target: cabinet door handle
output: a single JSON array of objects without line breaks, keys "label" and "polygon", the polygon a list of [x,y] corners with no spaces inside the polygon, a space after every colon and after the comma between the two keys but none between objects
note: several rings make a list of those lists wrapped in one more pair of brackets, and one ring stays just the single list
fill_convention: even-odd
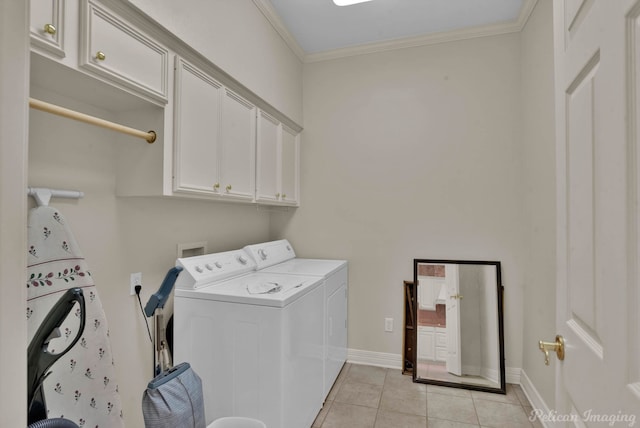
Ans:
[{"label": "cabinet door handle", "polygon": [[232,188],[232,187],[230,184],[226,186],[226,191],[229,192]]},{"label": "cabinet door handle", "polygon": [[276,193],[275,195],[276,199],[279,199],[280,197],[280,193]]},{"label": "cabinet door handle", "polygon": [[45,24],[44,29],[44,31],[46,34],[55,35],[57,31],[56,27],[54,25],[47,23],[49,24]]},{"label": "cabinet door handle", "polygon": [[100,51],[98,51],[95,56],[96,60],[100,61],[104,61],[106,58],[106,56],[104,52]]},{"label": "cabinet door handle", "polygon": [[283,201],[286,197],[286,194],[283,193],[282,196]]},{"label": "cabinet door handle", "polygon": [[220,184],[218,183],[216,183],[212,186],[214,191],[218,191],[218,190],[220,186]]}]

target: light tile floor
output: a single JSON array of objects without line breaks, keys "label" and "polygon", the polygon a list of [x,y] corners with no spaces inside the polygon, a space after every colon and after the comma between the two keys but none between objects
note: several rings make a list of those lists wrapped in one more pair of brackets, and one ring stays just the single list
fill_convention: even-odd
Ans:
[{"label": "light tile floor", "polygon": [[507,395],[479,392],[460,389],[413,383],[411,376],[402,375],[400,370],[352,364],[346,364],[329,394],[324,406],[313,424],[313,428],[465,428],[481,427],[516,428],[522,427],[537,428],[542,426],[538,421],[532,422],[528,419],[532,409],[526,397],[519,386],[507,384]]}]

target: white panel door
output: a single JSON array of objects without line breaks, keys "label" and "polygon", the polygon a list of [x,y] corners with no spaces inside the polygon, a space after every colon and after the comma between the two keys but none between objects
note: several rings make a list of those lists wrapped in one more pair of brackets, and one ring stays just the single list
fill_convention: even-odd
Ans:
[{"label": "white panel door", "polygon": [[556,75],[557,213],[558,264],[557,285],[557,333],[564,336],[566,346],[564,362],[551,357],[556,367],[557,397],[556,410],[570,426],[612,426],[611,417],[619,418],[614,426],[629,426],[629,418],[640,418],[640,367],[638,303],[638,210],[637,137],[636,133],[638,73],[637,61],[640,51],[638,32],[640,4],[637,0],[554,0],[554,27]]},{"label": "white panel door", "polygon": [[446,367],[447,371],[458,376],[462,376],[462,364],[461,360],[462,356],[461,350],[460,335],[461,324],[460,307],[462,296],[460,295],[459,276],[458,265],[454,264],[445,264],[445,274],[447,291],[446,308],[446,330],[447,344]]},{"label": "white panel door", "polygon": [[208,194],[217,194],[220,190],[218,160],[218,137],[222,86],[200,70],[181,59],[176,60],[176,93],[174,111],[174,131],[175,135],[174,144],[175,155],[174,160],[174,190]]},{"label": "white panel door", "polygon": [[225,196],[250,200],[254,199],[255,187],[255,131],[256,107],[230,90],[226,88],[223,102],[220,141],[220,178],[221,190]]}]

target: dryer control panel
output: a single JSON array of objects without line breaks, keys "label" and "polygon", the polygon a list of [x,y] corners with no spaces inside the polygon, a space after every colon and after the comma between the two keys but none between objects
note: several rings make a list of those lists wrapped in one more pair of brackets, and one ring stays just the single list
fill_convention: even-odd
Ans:
[{"label": "dryer control panel", "polygon": [[260,270],[291,259],[296,257],[295,252],[289,242],[285,239],[281,240],[245,246],[244,249],[251,257],[257,265],[257,269]]},{"label": "dryer control panel", "polygon": [[174,287],[182,289],[195,289],[211,285],[223,281],[228,278],[244,274],[256,270],[256,263],[244,250],[234,250],[226,252],[216,253],[177,259],[176,266],[181,266],[183,269],[178,278]]}]

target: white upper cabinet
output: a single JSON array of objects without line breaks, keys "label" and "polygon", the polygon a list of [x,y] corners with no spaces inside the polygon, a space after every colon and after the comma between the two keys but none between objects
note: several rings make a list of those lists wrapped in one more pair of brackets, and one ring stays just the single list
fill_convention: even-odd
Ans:
[{"label": "white upper cabinet", "polygon": [[219,174],[218,139],[218,130],[220,125],[221,95],[224,89],[222,85],[203,72],[177,57],[176,62],[174,111],[174,191],[207,194],[218,194],[220,190]]},{"label": "white upper cabinet", "polygon": [[64,45],[65,17],[65,0],[32,0],[30,4],[30,30],[32,46],[42,49],[55,56],[61,58],[65,57]]},{"label": "white upper cabinet", "polygon": [[219,83],[206,73],[182,59],[176,58],[174,118],[174,178],[174,191],[199,194],[204,196],[253,201],[255,189],[255,106]]},{"label": "white upper cabinet", "polygon": [[169,53],[167,49],[147,36],[123,19],[96,2],[89,0],[83,0],[81,10],[80,67],[87,71],[137,92],[155,102],[166,103],[168,96],[168,67]]},{"label": "white upper cabinet", "polygon": [[280,198],[278,182],[278,143],[280,139],[280,123],[274,118],[263,111],[259,111],[257,129],[257,169],[256,192],[256,200],[263,202],[277,202]]},{"label": "white upper cabinet", "polygon": [[256,201],[271,204],[299,206],[299,134],[261,110],[258,115],[257,138],[257,168],[256,191]]},{"label": "white upper cabinet", "polygon": [[255,152],[256,120],[256,107],[229,89],[225,89],[223,97],[219,145],[220,165],[220,183],[225,195],[250,200],[254,200],[255,186]]},{"label": "white upper cabinet", "polygon": [[300,138],[299,133],[283,125],[282,127],[281,152],[281,201],[288,204],[299,205],[299,142]]},{"label": "white upper cabinet", "polygon": [[[156,131],[157,139],[152,146],[119,144],[117,156],[116,194],[120,196],[176,196],[275,205],[299,206],[299,126],[215,65],[207,58],[161,27],[152,19],[126,1],[118,0],[29,0],[30,4],[31,49],[35,54],[31,62],[31,86],[54,89],[68,97],[111,111],[119,123],[138,129]],[[175,63],[170,65],[171,57],[175,57]]]}]

